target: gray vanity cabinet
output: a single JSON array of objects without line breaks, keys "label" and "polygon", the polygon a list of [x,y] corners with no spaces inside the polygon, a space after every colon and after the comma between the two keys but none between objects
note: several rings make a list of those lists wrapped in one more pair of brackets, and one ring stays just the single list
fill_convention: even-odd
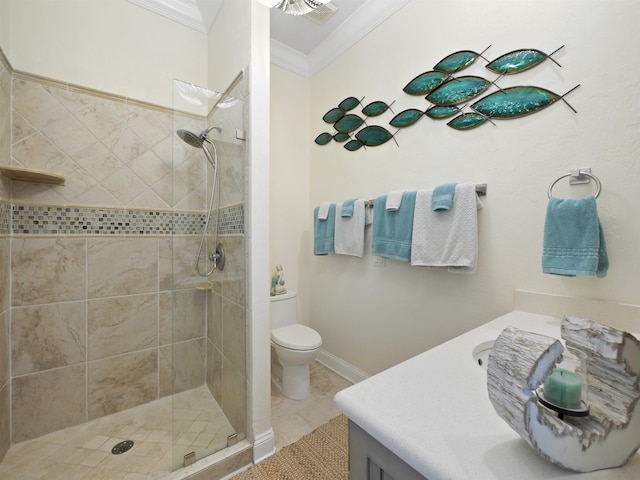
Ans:
[{"label": "gray vanity cabinet", "polygon": [[429,480],[420,474],[353,422],[349,419],[349,480]]}]

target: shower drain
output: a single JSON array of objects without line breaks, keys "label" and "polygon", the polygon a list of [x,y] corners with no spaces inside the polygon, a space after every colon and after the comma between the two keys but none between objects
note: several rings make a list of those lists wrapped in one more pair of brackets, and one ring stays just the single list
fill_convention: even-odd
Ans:
[{"label": "shower drain", "polygon": [[126,440],[117,444],[112,448],[111,453],[114,454],[121,454],[126,452],[132,448],[134,444],[134,442],[130,440]]}]

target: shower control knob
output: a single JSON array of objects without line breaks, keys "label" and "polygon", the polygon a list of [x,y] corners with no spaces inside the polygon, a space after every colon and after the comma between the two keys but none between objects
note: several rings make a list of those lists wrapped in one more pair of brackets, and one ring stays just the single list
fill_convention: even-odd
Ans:
[{"label": "shower control knob", "polygon": [[209,255],[210,262],[211,260],[214,264],[214,269],[217,269],[221,271],[224,270],[225,262],[225,254],[224,249],[221,243],[219,243],[216,248],[216,252]]}]

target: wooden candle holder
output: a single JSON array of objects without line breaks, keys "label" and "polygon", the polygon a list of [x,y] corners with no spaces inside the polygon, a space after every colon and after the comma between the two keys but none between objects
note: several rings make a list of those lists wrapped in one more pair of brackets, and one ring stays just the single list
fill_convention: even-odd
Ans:
[{"label": "wooden candle holder", "polygon": [[549,337],[508,327],[498,337],[490,353],[487,370],[489,398],[499,416],[504,420],[543,458],[550,462],[575,472],[587,472],[624,465],[640,447],[640,343],[633,335],[586,319],[564,316],[560,333],[568,348],[587,354],[587,379],[590,409],[589,415],[582,417],[560,416],[554,411],[544,406],[534,391],[541,386],[557,362],[561,360],[564,348],[559,340]]}]

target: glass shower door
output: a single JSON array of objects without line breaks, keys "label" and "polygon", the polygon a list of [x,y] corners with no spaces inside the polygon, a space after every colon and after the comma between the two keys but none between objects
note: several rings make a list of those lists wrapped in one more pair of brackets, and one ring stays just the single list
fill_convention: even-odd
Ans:
[{"label": "glass shower door", "polygon": [[[176,80],[174,84],[173,151],[171,168],[174,228],[167,258],[171,260],[171,286],[161,301],[171,324],[171,336],[163,353],[168,367],[160,371],[167,376],[165,384],[172,395],[173,434],[172,465],[175,470],[225,448],[246,437],[246,338],[244,209],[245,181],[244,102],[233,95],[233,91],[226,95]],[[217,253],[215,267],[209,256]]]}]

